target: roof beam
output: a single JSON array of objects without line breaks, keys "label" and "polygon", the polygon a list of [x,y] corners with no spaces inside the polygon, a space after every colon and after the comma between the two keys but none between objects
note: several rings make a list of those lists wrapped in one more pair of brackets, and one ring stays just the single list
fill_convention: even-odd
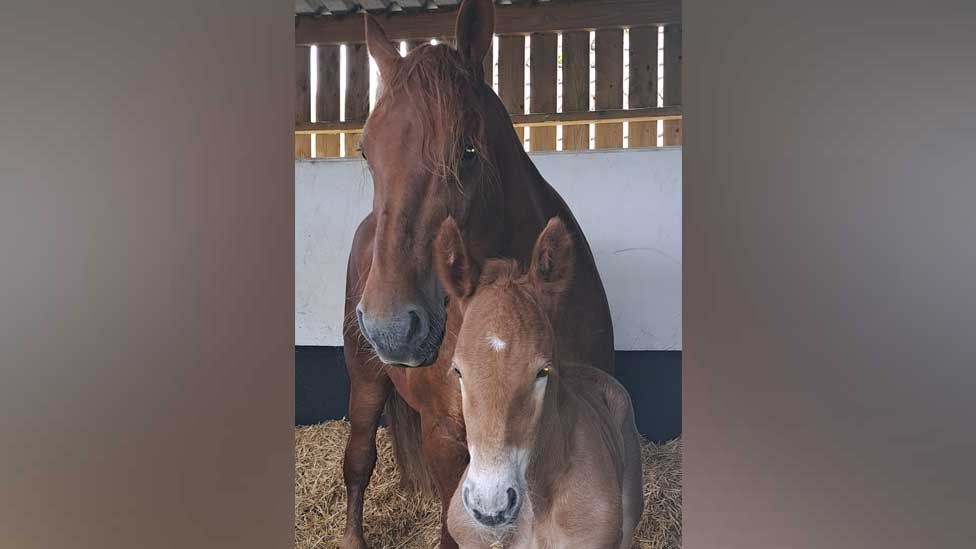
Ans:
[{"label": "roof beam", "polygon": [[[681,0],[564,0],[535,4],[524,3],[496,6],[495,33],[500,34],[528,34],[534,32],[589,30],[681,22]],[[440,36],[453,36],[456,16],[455,9],[445,6],[440,10],[412,12],[391,12],[375,15],[391,40],[427,39]],[[358,42],[364,41],[364,24],[362,14],[324,16],[296,15],[296,43],[300,45]]]},{"label": "roof beam", "polygon": [[[682,120],[681,108],[677,106],[627,109],[609,109],[594,111],[582,111],[558,113],[514,114],[510,116],[515,127],[550,127],[560,125],[624,122],[643,122],[661,120]],[[315,133],[332,134],[362,131],[365,122],[361,120],[339,122],[305,122],[296,124],[295,134],[310,134]]]}]

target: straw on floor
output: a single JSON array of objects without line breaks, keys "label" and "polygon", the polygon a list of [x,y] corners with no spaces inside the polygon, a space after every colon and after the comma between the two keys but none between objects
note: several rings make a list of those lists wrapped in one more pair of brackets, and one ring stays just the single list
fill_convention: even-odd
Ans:
[{"label": "straw on floor", "polygon": [[[346,421],[331,421],[319,425],[296,428],[296,484],[295,511],[296,547],[302,549],[339,547],[344,528],[345,494],[342,471],[342,461],[349,425]],[[377,438],[378,460],[366,497],[364,516],[365,534],[368,543],[375,548],[436,548],[439,533],[439,504],[436,499],[403,493],[399,488],[399,475],[396,469],[390,440],[385,429],[381,428]],[[634,547],[644,549],[671,549],[680,547],[681,517],[681,448],[680,439],[659,445],[645,442],[643,448],[645,510],[635,538]]]}]

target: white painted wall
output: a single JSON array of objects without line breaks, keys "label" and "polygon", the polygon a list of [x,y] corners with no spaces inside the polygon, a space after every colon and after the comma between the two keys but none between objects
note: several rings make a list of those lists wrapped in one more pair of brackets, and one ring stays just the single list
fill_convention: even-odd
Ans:
[{"label": "white painted wall", "polygon": [[[596,259],[610,302],[617,350],[681,350],[681,148],[542,153],[530,155],[542,174],[563,196],[584,230]],[[341,346],[341,332],[347,256],[356,226],[371,208],[372,185],[362,160],[296,160],[296,345]]]}]

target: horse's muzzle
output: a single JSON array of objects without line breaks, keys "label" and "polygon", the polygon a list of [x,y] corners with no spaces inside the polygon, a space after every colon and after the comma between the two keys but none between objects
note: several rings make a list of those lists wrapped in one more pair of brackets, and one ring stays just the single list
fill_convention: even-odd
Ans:
[{"label": "horse's muzzle", "polygon": [[385,315],[370,315],[360,302],[356,309],[357,319],[360,330],[384,364],[411,367],[430,366],[436,359],[444,331],[443,320],[434,318],[436,324],[432,328],[431,316],[424,308],[412,305],[405,306],[401,310]]}]

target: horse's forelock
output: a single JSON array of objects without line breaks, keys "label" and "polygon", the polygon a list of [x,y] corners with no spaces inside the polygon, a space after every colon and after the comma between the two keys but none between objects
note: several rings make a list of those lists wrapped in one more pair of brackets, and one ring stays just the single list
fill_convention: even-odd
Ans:
[{"label": "horse's forelock", "polygon": [[445,45],[424,44],[417,47],[399,64],[393,74],[387,76],[383,86],[383,96],[407,98],[418,112],[424,137],[421,146],[421,159],[427,171],[437,176],[457,181],[460,159],[465,146],[472,145],[486,162],[485,114],[478,99],[484,85],[479,75],[470,69],[456,50]]}]

